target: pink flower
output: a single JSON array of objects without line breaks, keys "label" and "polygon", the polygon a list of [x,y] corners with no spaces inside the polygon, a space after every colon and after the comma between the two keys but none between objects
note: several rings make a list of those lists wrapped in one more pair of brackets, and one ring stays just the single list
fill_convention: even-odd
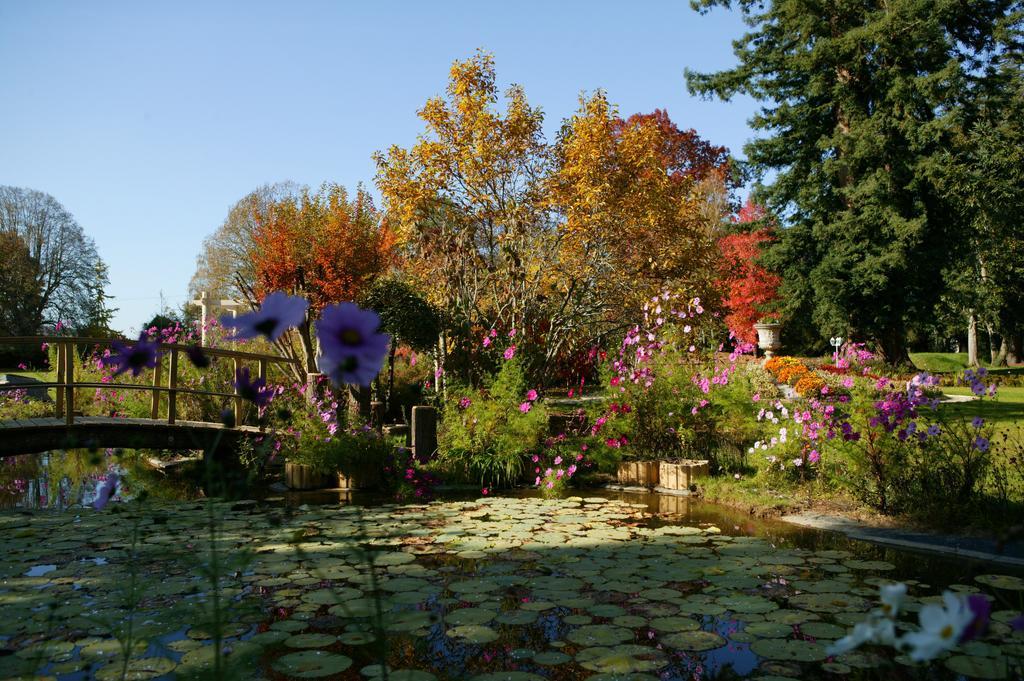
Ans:
[{"label": "pink flower", "polygon": [[808,459],[809,463],[816,464],[820,459],[820,455],[817,450],[813,450],[808,454]]},{"label": "pink flower", "polygon": [[517,329],[513,328],[509,331],[508,336],[510,338],[514,338],[516,334],[516,330]]},{"label": "pink flower", "polygon": [[556,466],[561,464],[563,460],[561,456],[556,456],[553,462]]},{"label": "pink flower", "polygon": [[497,335],[496,329],[492,328],[489,332],[489,336],[494,339]]},{"label": "pink flower", "polygon": [[485,336],[482,343],[484,347],[488,347],[492,344],[492,340],[491,337],[489,337]]},{"label": "pink flower", "polygon": [[541,482],[541,479],[538,475],[535,480],[535,486],[539,486]]},{"label": "pink flower", "polygon": [[505,360],[510,360],[514,357],[516,350],[516,346],[513,344],[508,347],[503,354]]},{"label": "pink flower", "polygon": [[520,404],[518,409],[524,414],[530,411],[532,407],[532,403],[527,401]]},{"label": "pink flower", "polygon": [[755,402],[759,402],[761,398],[760,394],[759,393],[755,393],[752,397],[752,401]]},{"label": "pink flower", "polygon": [[548,481],[546,485],[547,489],[553,489],[554,485],[554,482],[552,481]]},{"label": "pink flower", "polygon": [[850,389],[854,387],[854,379],[851,377],[847,377],[842,380],[842,384],[844,388]]},{"label": "pink flower", "polygon": [[538,394],[536,390],[532,389],[527,392],[526,397],[528,401],[534,401],[538,398]]},{"label": "pink flower", "polygon": [[539,462],[539,456],[535,454],[531,458],[532,462],[536,463]]}]

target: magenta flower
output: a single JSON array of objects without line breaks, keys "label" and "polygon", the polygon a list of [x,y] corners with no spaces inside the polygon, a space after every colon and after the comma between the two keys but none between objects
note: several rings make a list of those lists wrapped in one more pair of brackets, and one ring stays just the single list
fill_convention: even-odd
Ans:
[{"label": "magenta flower", "polygon": [[538,398],[538,394],[536,390],[530,389],[525,396],[528,401],[534,401]]},{"label": "magenta flower", "polygon": [[131,371],[133,377],[137,377],[145,368],[155,368],[159,357],[159,345],[145,340],[145,333],[141,333],[137,343],[131,344],[125,344],[115,341],[112,345],[112,350],[109,355],[101,358],[100,362],[105,366],[116,365],[115,376],[127,371]]},{"label": "magenta flower", "polygon": [[472,401],[469,397],[462,397],[458,403],[458,407],[463,410],[467,409],[471,405]]},{"label": "magenta flower", "polygon": [[264,299],[260,309],[234,318],[229,315],[221,316],[220,321],[224,327],[237,329],[231,340],[247,340],[262,336],[273,343],[288,329],[297,326],[304,321],[309,302],[299,296],[291,296],[279,291],[270,294]]},{"label": "magenta flower", "polygon": [[516,350],[516,345],[511,345],[504,351],[503,355],[505,360],[510,360],[514,357]]},{"label": "magenta flower", "polygon": [[492,344],[492,340],[490,336],[485,336],[483,339],[482,343],[485,348],[490,346]]},{"label": "magenta flower", "polygon": [[317,361],[319,368],[337,385],[352,383],[367,386],[379,372],[386,355],[390,338],[387,334],[378,333],[381,318],[372,310],[363,310],[353,303],[342,303],[325,308],[317,326],[317,335],[322,353]]},{"label": "magenta flower", "polygon": [[233,384],[241,397],[254,403],[257,407],[262,408],[266,406],[275,395],[274,389],[267,387],[264,378],[258,378],[254,381],[251,380],[250,371],[248,368],[243,368],[237,371]]},{"label": "magenta flower", "polygon": [[119,477],[117,473],[111,471],[98,490],[97,496],[93,504],[95,510],[102,510],[109,502],[111,498],[115,493],[118,485]]},{"label": "magenta flower", "polygon": [[532,403],[528,401],[519,404],[519,410],[524,414],[530,411],[532,407]]}]

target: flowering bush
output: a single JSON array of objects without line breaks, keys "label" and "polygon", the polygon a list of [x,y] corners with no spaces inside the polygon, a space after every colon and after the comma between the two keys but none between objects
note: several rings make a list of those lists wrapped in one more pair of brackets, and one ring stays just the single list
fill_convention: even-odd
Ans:
[{"label": "flowering bush", "polygon": [[[919,374],[900,387],[888,379],[878,379],[874,385],[856,390],[852,416],[840,425],[842,447],[852,468],[852,474],[846,478],[860,498],[883,512],[924,511],[931,509],[948,509],[950,500],[963,504],[978,493],[991,461],[992,426],[979,418],[955,417],[939,408],[939,399],[931,395],[939,380],[927,374]],[[965,372],[964,379],[980,399],[995,396],[995,386],[984,383],[985,371]]]},{"label": "flowering bush", "polygon": [[448,387],[448,401],[444,406],[439,437],[439,465],[463,479],[478,481],[484,489],[494,485],[505,486],[520,480],[527,471],[526,460],[541,444],[547,425],[547,411],[535,390],[528,385],[521,361],[512,352],[512,358],[503,362],[495,377],[478,390],[452,382]]}]

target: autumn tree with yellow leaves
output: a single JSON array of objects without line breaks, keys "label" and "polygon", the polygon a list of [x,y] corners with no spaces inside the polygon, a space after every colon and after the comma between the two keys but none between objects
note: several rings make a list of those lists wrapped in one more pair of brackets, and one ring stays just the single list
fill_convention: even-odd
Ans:
[{"label": "autumn tree with yellow leaves", "polygon": [[529,369],[539,377],[547,374],[554,363],[634,321],[642,298],[667,286],[675,290],[695,289],[713,279],[715,250],[714,230],[727,212],[729,166],[725,150],[677,128],[663,111],[621,119],[601,92],[582,100],[579,112],[564,123],[554,145],[544,141],[542,111],[529,105],[522,87],[512,86],[504,94],[504,112],[498,112],[499,94],[492,55],[481,52],[452,66],[446,96],[431,98],[418,113],[427,130],[409,150],[396,146],[376,155],[377,180],[389,221],[405,254],[406,273],[448,314],[447,357],[476,352],[481,331],[515,329],[530,340]]}]

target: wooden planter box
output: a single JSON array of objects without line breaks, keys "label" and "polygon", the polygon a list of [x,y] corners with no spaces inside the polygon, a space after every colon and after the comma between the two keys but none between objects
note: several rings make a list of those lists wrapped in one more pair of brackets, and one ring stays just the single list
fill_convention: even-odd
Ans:
[{"label": "wooden planter box", "polygon": [[669,490],[688,490],[697,478],[708,476],[708,460],[684,460],[679,462],[660,462],[659,469],[659,486]]},{"label": "wooden planter box", "polygon": [[305,490],[322,489],[334,487],[337,481],[336,477],[328,474],[317,472],[311,467],[307,465],[285,462],[284,469],[285,484],[291,489],[298,490]]},{"label": "wooden planter box", "polygon": [[619,463],[617,474],[617,480],[620,485],[629,486],[638,486],[652,488],[659,485],[659,461],[628,461]]},{"label": "wooden planter box", "polygon": [[382,473],[380,469],[375,467],[366,466],[360,469],[351,471],[349,475],[339,472],[336,476],[337,487],[341,489],[366,489],[378,487],[382,479]]}]

